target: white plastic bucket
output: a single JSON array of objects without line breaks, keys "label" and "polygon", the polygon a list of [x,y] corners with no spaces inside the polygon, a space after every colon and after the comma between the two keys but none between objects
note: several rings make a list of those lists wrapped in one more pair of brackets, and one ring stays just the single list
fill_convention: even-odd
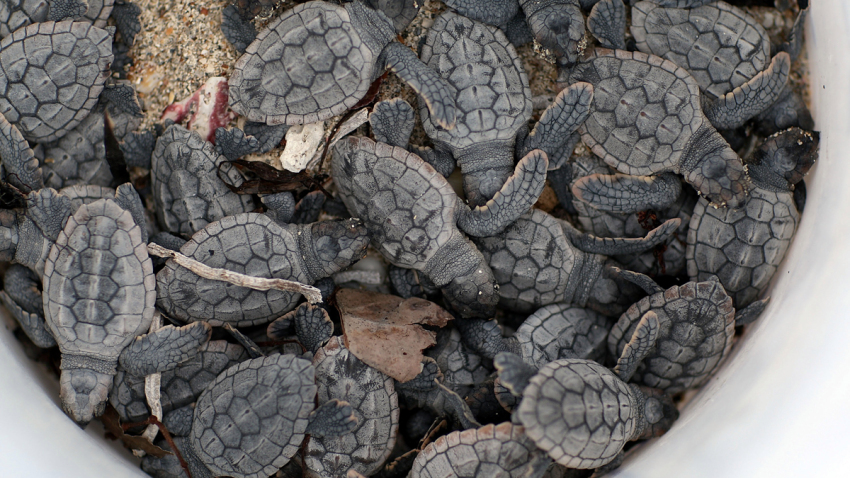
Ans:
[{"label": "white plastic bucket", "polygon": [[[621,468],[608,476],[654,478],[848,476],[850,472],[850,3],[846,0],[813,0],[807,28],[813,112],[820,135],[820,161],[807,180],[809,196],[804,216],[786,262],[778,275],[768,310],[748,331],[721,370],[684,409],[679,420],[667,434],[632,451]],[[82,431],[58,407],[58,384],[38,365],[27,359],[11,332],[0,327],[0,477],[126,478],[147,476],[138,469],[138,461],[102,437],[97,426]]]}]

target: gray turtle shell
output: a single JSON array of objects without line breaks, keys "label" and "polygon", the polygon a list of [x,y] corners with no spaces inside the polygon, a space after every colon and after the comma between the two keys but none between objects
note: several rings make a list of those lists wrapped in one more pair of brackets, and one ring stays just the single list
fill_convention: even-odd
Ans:
[{"label": "gray turtle shell", "polygon": [[106,148],[104,140],[104,118],[102,114],[93,113],[86,117],[82,122],[57,141],[39,145],[34,152],[40,161],[44,178],[45,186],[59,189],[79,184],[108,187],[114,180],[108,163],[106,159]]},{"label": "gray turtle shell", "polygon": [[[313,123],[341,114],[355,105],[367,92],[377,74],[376,61],[383,48],[358,30],[352,23],[351,9],[324,2],[314,1],[298,5],[285,12],[257,36],[234,66],[234,72],[229,81],[230,101],[232,109],[252,121],[270,124],[300,124]],[[389,21],[383,32],[388,41],[396,35]]]},{"label": "gray turtle shell", "polygon": [[453,432],[443,436],[427,446],[416,458],[409,476],[419,478],[482,478],[486,477],[499,478],[517,478],[528,476],[529,471],[545,466],[546,457],[529,438],[522,426],[514,425],[508,421],[497,425],[490,424],[480,428]]},{"label": "gray turtle shell", "polygon": [[665,58],[688,70],[693,76],[709,99],[715,99],[744,84],[767,67],[771,59],[771,46],[767,32],[756,20],[739,8],[720,1],[694,8],[680,8],[664,7],[650,1],[641,1],[633,5],[631,30],[639,50]]},{"label": "gray turtle shell", "polygon": [[71,202],[71,210],[75,211],[81,206],[85,204],[89,204],[100,199],[111,199],[115,197],[115,189],[100,186],[80,184],[61,189],[59,193],[69,198]]},{"label": "gray turtle shell", "polygon": [[792,192],[754,187],[750,192],[746,203],[739,209],[726,208],[714,209],[702,198],[697,204],[690,222],[690,228],[688,232],[686,254],[688,275],[693,280],[703,281],[714,275],[718,277],[738,308],[742,308],[756,300],[767,287],[789,248],[800,219],[800,215],[795,205]]},{"label": "gray turtle shell", "polygon": [[[157,219],[167,231],[179,234],[192,234],[211,223],[227,216],[250,211],[254,209],[250,195],[239,195],[228,189],[217,175],[219,163],[227,159],[215,152],[214,146],[202,138],[197,132],[188,130],[178,125],[172,125],[158,138],[151,160],[151,181]],[[243,179],[235,168],[222,167],[221,175],[232,184],[240,184]]]},{"label": "gray turtle shell", "polygon": [[444,377],[443,384],[457,393],[461,396],[464,396],[471,391],[473,386],[483,383],[492,371],[486,367],[481,356],[462,343],[460,332],[455,328],[442,328],[437,335],[437,345],[427,350],[425,354],[435,360]]},{"label": "gray turtle shell", "polygon": [[562,304],[553,304],[539,309],[527,318],[518,328],[514,336],[519,344],[522,358],[525,362],[540,368],[546,364],[564,357],[564,351],[573,354],[572,358],[580,358],[598,361],[602,361],[606,352],[607,338],[610,325],[608,318],[588,309]]},{"label": "gray turtle shell", "polygon": [[45,319],[63,354],[79,355],[107,362],[116,362],[121,351],[137,336],[147,332],[153,317],[156,295],[153,269],[140,229],[130,214],[111,200],[105,199],[80,207],[68,221],[51,248],[44,266],[43,289]]},{"label": "gray turtle shell", "polygon": [[[200,348],[196,355],[178,365],[173,369],[161,373],[160,400],[164,414],[195,402],[208,385],[224,370],[249,358],[244,348],[238,345],[228,343],[222,339],[209,342]],[[132,375],[120,368],[114,379],[110,402],[117,412],[123,423],[141,422],[150,415],[145,394],[145,378]]]},{"label": "gray turtle shell", "polygon": [[515,413],[533,442],[558,463],[570,468],[590,469],[602,466],[616,457],[627,441],[631,440],[640,426],[638,416],[641,412],[639,400],[632,388],[603,366],[593,361],[578,359],[562,359],[547,364],[533,377],[523,392],[523,398]]},{"label": "gray turtle shell", "polygon": [[304,438],[309,414],[314,410],[317,387],[315,383],[315,370],[309,361],[292,355],[277,354],[248,360],[226,370],[207,388],[197,401],[192,429],[189,439],[197,457],[207,466],[214,476],[231,476],[235,478],[267,478],[283,466],[297,453]]},{"label": "gray turtle shell", "polygon": [[313,358],[318,389],[318,406],[334,399],[349,402],[359,423],[352,432],[338,437],[312,437],[306,445],[304,461],[307,468],[307,476],[344,478],[350,468],[365,476],[369,476],[380,470],[395,445],[399,424],[399,412],[398,397],[392,378],[369,366],[353,355],[345,346],[341,336],[333,337],[326,345],[317,351]]},{"label": "gray turtle shell", "polygon": [[[40,23],[48,21],[49,4],[48,0],[4,0],[0,5],[0,38],[6,37],[16,30],[34,23]],[[85,15],[76,20],[79,21],[87,20],[100,29],[107,25],[107,20],[112,10],[114,0],[88,0],[88,9]]]},{"label": "gray turtle shell", "polygon": [[720,283],[714,280],[700,282],[691,282],[656,293],[637,302],[625,312],[611,330],[608,339],[608,348],[612,355],[619,356],[631,338],[642,316],[651,310],[657,314],[660,326],[656,344],[638,367],[631,380],[672,394],[701,385],[711,375],[731,349],[735,323],[735,312],[731,299]]},{"label": "gray turtle shell", "polygon": [[[291,225],[284,228],[264,214],[242,213],[216,221],[194,234],[191,240],[181,247],[180,253],[214,268],[222,268],[251,276],[291,280],[310,284],[316,279],[310,276],[302,259],[302,241],[312,237],[309,225]],[[171,317],[185,321],[205,320],[215,327],[228,323],[236,327],[264,324],[292,309],[300,298],[300,294],[275,290],[262,291],[233,285],[226,282],[206,279],[169,260],[156,276],[159,308]]]},{"label": "gray turtle shell", "polygon": [[665,170],[678,172],[680,159],[687,151],[693,134],[708,122],[701,110],[699,86],[687,71],[668,60],[641,52],[595,49],[586,61],[579,64],[570,76],[570,82],[586,81],[594,85],[594,97],[587,120],[579,129],[585,144],[608,164],[622,173],[634,175],[648,175]]},{"label": "gray turtle shell", "polygon": [[532,112],[531,92],[527,76],[515,49],[499,29],[447,11],[435,20],[420,54],[422,61],[435,70],[455,89],[457,120],[455,128],[447,130],[437,126],[431,119],[428,108],[424,101],[420,101],[420,115],[425,132],[438,144],[444,143],[454,150],[460,150],[485,142],[503,142],[512,147],[519,130],[526,126]]},{"label": "gray turtle shell", "polygon": [[32,24],[0,40],[0,112],[19,129],[27,140],[37,142],[51,141],[62,137],[79,124],[95,106],[109,72],[110,65],[113,60],[112,47],[112,37],[109,31],[95,27],[89,23],[65,21]]}]

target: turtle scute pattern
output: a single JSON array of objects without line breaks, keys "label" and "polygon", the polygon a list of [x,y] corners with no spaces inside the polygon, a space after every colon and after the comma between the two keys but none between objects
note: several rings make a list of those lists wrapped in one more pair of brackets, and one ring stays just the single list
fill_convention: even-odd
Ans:
[{"label": "turtle scute pattern", "polygon": [[37,142],[51,141],[62,137],[82,121],[95,106],[109,72],[110,65],[113,60],[112,47],[112,36],[108,31],[84,22],[63,21],[37,23],[18,30],[0,41],[0,112],[13,124],[18,127],[27,140]]},{"label": "turtle scute pattern", "polygon": [[264,478],[270,476],[287,463],[300,447],[316,397],[315,370],[308,360],[289,355],[278,354],[246,361],[225,371],[206,389],[197,402],[192,430],[189,439],[195,454],[215,476],[237,476],[243,478]]},{"label": "turtle scute pattern", "polygon": [[526,434],[555,461],[569,468],[596,468],[610,462],[633,436],[639,427],[638,418],[640,406],[633,390],[608,369],[595,362],[577,359],[562,359],[546,365],[533,377],[523,392],[524,397],[515,413],[525,427]]},{"label": "turtle scute pattern", "polygon": [[518,328],[515,335],[524,361],[539,367],[561,358],[565,352],[573,354],[579,358],[602,361],[607,343],[608,330],[610,326],[609,321],[606,317],[589,309],[571,306],[567,304],[552,304],[539,309],[527,318]]},{"label": "turtle scute pattern", "polygon": [[305,448],[305,464],[308,470],[306,476],[328,478],[344,478],[350,468],[367,477],[379,471],[395,445],[399,424],[399,407],[393,379],[361,361],[344,346],[342,337],[334,337],[314,355],[313,361],[317,377],[319,407],[333,398],[350,403],[358,422],[357,427],[350,433],[337,437],[311,437]]},{"label": "turtle scute pattern", "polygon": [[533,469],[543,467],[548,460],[528,437],[523,427],[506,422],[498,425],[491,424],[480,428],[453,432],[439,438],[428,446],[418,455],[408,476],[415,478],[517,478],[525,476]]}]

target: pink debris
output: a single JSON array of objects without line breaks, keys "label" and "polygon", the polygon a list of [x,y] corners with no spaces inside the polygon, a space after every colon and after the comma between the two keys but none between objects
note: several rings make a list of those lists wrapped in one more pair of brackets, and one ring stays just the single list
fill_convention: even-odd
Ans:
[{"label": "pink debris", "polygon": [[209,142],[215,143],[215,130],[220,127],[224,127],[237,116],[229,109],[228,85],[227,79],[223,77],[212,77],[191,95],[183,100],[169,105],[162,114],[161,120],[170,119],[178,124],[188,116],[187,128],[196,131]]}]

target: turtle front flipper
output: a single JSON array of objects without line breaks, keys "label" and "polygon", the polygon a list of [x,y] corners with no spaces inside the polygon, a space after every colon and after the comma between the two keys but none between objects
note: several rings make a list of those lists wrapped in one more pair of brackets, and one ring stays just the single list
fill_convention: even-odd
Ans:
[{"label": "turtle front flipper", "polygon": [[257,32],[251,18],[243,17],[235,4],[231,4],[222,10],[221,23],[221,31],[224,36],[234,47],[238,53],[243,54],[247,48],[256,38]]},{"label": "turtle front flipper", "polygon": [[295,326],[295,332],[299,340],[309,351],[314,353],[320,349],[331,337],[333,333],[333,324],[326,310],[320,307],[312,305],[308,303],[303,303],[295,310],[285,315],[277,320],[291,320]]},{"label": "turtle front flipper", "polygon": [[120,1],[115,1],[111,14],[111,17],[115,20],[115,24],[123,39],[123,42],[128,46],[132,46],[136,35],[140,32],[142,27],[140,19],[141,13],[141,8],[137,5],[129,1]]},{"label": "turtle front flipper", "polygon": [[209,341],[212,331],[211,326],[205,322],[197,322],[181,327],[165,326],[152,333],[144,335],[138,337],[122,351],[119,357],[119,363],[127,372],[137,376],[145,376],[170,370],[196,355],[201,347]]},{"label": "turtle front flipper", "polygon": [[331,399],[310,413],[308,418],[309,422],[304,433],[319,437],[334,437],[344,435],[354,430],[358,424],[358,420],[354,414],[354,410],[348,402],[335,399]]},{"label": "turtle front flipper", "polygon": [[589,31],[600,43],[605,48],[625,50],[625,39],[626,15],[625,5],[622,0],[602,0],[593,7],[587,19],[587,26]]},{"label": "turtle front flipper", "polygon": [[390,145],[408,149],[409,139],[415,125],[415,113],[411,105],[401,98],[395,98],[378,102],[369,117],[369,122],[376,140]]},{"label": "turtle front flipper", "polygon": [[242,129],[236,128],[227,129],[223,127],[220,127],[215,130],[215,148],[217,152],[225,157],[230,161],[234,161],[248,154],[259,152],[260,148],[260,143],[258,139],[253,136],[246,134]]},{"label": "turtle front flipper", "polygon": [[409,47],[397,42],[391,42],[382,52],[387,66],[416,91],[427,106],[432,120],[445,129],[451,129],[455,126],[457,114],[454,97],[455,90],[438,74],[423,63]]},{"label": "turtle front flipper", "polygon": [[581,178],[574,183],[571,192],[573,196],[599,210],[603,211],[627,214],[650,210],[662,210],[671,206],[681,194],[682,188],[681,181],[677,175],[670,173],[665,173],[655,176],[636,176],[620,174],[607,175],[603,174],[594,174]]},{"label": "turtle front flipper", "polygon": [[17,127],[8,122],[4,117],[0,117],[0,157],[3,161],[0,165],[0,173],[2,173],[2,179],[20,190],[25,194],[43,188],[44,184],[41,169],[33,151]]},{"label": "turtle front flipper", "polygon": [[652,230],[643,238],[602,238],[589,234],[580,232],[567,222],[560,221],[565,233],[573,245],[582,251],[596,254],[611,255],[631,254],[645,251],[665,242],[679,227],[682,219],[674,218],[666,221],[656,228]]},{"label": "turtle front flipper", "polygon": [[495,367],[498,373],[500,383],[510,391],[514,395],[518,397],[522,395],[532,377],[537,374],[537,369],[523,361],[518,355],[507,352],[503,352],[496,355],[493,361]]},{"label": "turtle front flipper", "polygon": [[53,21],[57,22],[68,19],[72,19],[84,16],[89,8],[88,2],[85,0],[51,0],[48,2],[48,10],[47,21]]},{"label": "turtle front flipper", "polygon": [[756,75],[746,83],[712,101],[703,97],[703,112],[714,127],[720,129],[734,129],[740,127],[747,121],[770,107],[780,96],[787,82],[790,71],[791,61],[789,54],[785,52],[781,52],[774,57],[768,68]]},{"label": "turtle front flipper", "polygon": [[294,197],[291,192],[284,191],[278,193],[266,195],[261,197],[261,201],[267,208],[265,214],[271,218],[277,223],[281,225],[285,225],[290,223],[295,212],[296,203]]},{"label": "turtle front flipper", "polygon": [[309,224],[317,221],[327,200],[327,196],[321,191],[317,190],[307,194],[298,201],[295,206],[294,212],[290,220],[293,224]]},{"label": "turtle front flipper", "polygon": [[540,119],[530,134],[525,138],[523,155],[535,149],[541,149],[550,157],[555,156],[564,146],[569,141],[572,134],[587,118],[593,95],[593,85],[580,82],[572,85],[559,93],[552,104],[543,113]]},{"label": "turtle front flipper", "polygon": [[752,302],[747,306],[736,313],[735,320],[735,326],[741,326],[746,325],[757,319],[765,309],[770,298],[769,297],[764,299]]},{"label": "turtle front flipper", "polygon": [[798,5],[800,6],[800,10],[791,29],[786,38],[786,42],[779,45],[775,50],[787,52],[790,56],[791,61],[795,61],[802,49],[804,24],[809,11],[809,0],[798,0]]},{"label": "turtle front flipper", "polygon": [[115,191],[114,201],[123,209],[130,213],[135,223],[139,226],[141,234],[142,242],[148,243],[148,235],[145,216],[145,207],[135,189],[131,183],[125,183],[117,187]]},{"label": "turtle front flipper", "polygon": [[749,182],[743,163],[736,153],[716,130],[707,124],[703,124],[700,128],[691,138],[687,148],[688,152],[681,157],[686,158],[679,166],[680,171],[686,181],[713,204],[717,206],[737,207],[746,200]]},{"label": "turtle front flipper", "polygon": [[518,218],[532,207],[542,192],[548,167],[548,159],[546,153],[540,150],[533,150],[524,157],[517,165],[514,173],[494,196],[483,205],[471,210],[467,208],[460,208],[460,216],[458,220],[458,226],[467,234],[478,237],[492,236],[501,232]]},{"label": "turtle front flipper", "polygon": [[651,278],[643,274],[631,271],[621,269],[615,266],[607,265],[606,268],[616,276],[634,284],[643,289],[646,293],[650,295],[664,291],[665,290]]},{"label": "turtle front flipper", "polygon": [[20,325],[22,329],[35,345],[42,348],[48,348],[56,345],[55,339],[46,326],[44,318],[42,293],[38,290],[39,279],[33,271],[21,265],[13,264],[7,269],[4,279],[5,290],[0,291],[0,299]]},{"label": "turtle front flipper", "polygon": [[652,311],[648,311],[641,319],[636,328],[630,340],[626,345],[613,370],[622,380],[627,382],[634,373],[637,367],[655,345],[659,334],[660,324],[656,313]]}]

